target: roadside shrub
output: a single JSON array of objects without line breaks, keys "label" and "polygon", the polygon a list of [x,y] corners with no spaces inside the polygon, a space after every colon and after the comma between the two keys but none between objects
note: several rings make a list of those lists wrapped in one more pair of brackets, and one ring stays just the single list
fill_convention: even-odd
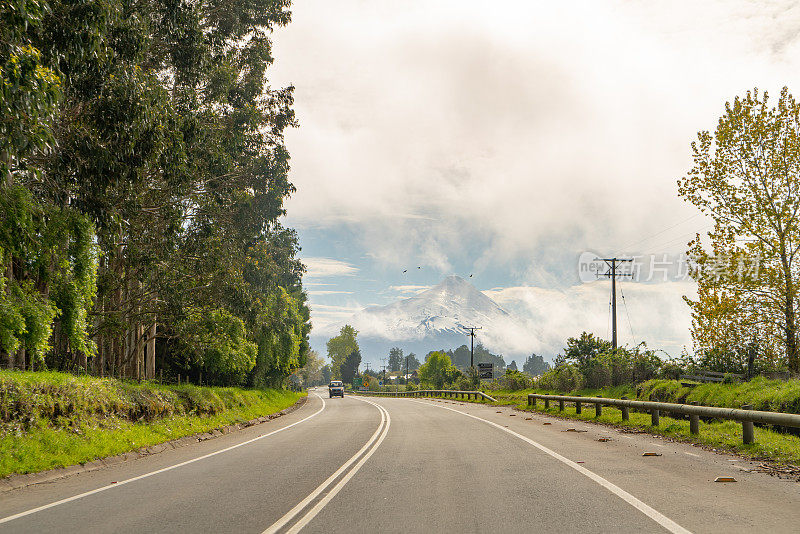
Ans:
[{"label": "roadside shrub", "polygon": [[505,374],[497,380],[498,389],[515,391],[533,388],[533,379],[525,373],[519,371],[507,369]]},{"label": "roadside shrub", "polygon": [[538,388],[563,392],[567,392],[584,388],[584,379],[582,374],[574,364],[562,364],[554,369],[543,374],[538,381]]}]

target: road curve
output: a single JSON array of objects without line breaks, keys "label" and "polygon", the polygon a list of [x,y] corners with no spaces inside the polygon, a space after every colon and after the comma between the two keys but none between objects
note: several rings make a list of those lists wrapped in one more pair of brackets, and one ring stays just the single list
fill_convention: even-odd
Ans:
[{"label": "road curve", "polygon": [[[0,494],[0,522],[0,532],[256,532],[428,532],[443,531],[482,532],[795,532],[800,520],[799,484],[748,471],[749,462],[643,434],[627,434],[600,426],[455,401],[377,398],[323,399],[313,393],[305,406],[287,416],[219,438],[58,481]],[[712,481],[720,475],[735,476],[737,483],[721,484]],[[102,488],[106,489],[46,508],[40,508]],[[648,450],[662,456],[641,457]]]}]

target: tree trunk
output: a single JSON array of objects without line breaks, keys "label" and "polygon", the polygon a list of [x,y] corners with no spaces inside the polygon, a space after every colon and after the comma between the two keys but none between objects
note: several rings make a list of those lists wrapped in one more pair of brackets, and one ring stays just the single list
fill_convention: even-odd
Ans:
[{"label": "tree trunk", "polygon": [[146,377],[149,379],[155,379],[155,366],[156,358],[155,360],[156,341],[157,325],[155,318],[149,329],[147,343],[147,354]]},{"label": "tree trunk", "polygon": [[792,276],[792,272],[788,258],[785,252],[785,246],[782,241],[781,246],[781,258],[785,283],[785,305],[784,314],[786,323],[784,327],[787,358],[790,372],[795,373],[800,372],[800,361],[798,357],[797,334],[796,316],[794,306],[794,286]]},{"label": "tree trunk", "polygon": [[141,322],[137,322],[135,331],[136,335],[136,358],[135,376],[137,380],[141,380],[142,376],[142,372],[144,369],[144,327]]}]

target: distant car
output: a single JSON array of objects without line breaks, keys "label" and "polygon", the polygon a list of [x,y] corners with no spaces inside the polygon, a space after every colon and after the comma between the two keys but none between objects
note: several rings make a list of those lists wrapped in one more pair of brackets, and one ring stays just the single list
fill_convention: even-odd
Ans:
[{"label": "distant car", "polygon": [[336,396],[344,397],[344,386],[342,381],[331,381],[329,385],[329,398]]}]

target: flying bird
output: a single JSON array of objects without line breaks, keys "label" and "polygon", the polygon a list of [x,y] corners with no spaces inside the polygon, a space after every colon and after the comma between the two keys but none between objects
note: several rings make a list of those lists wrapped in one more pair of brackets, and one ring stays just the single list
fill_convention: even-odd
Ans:
[{"label": "flying bird", "polygon": [[473,274],[470,274],[469,277],[473,277]]},{"label": "flying bird", "polygon": [[418,266],[418,269],[421,269],[421,266]]},{"label": "flying bird", "polygon": [[406,270],[403,270],[403,273],[406,273],[407,272],[407,268]]}]

